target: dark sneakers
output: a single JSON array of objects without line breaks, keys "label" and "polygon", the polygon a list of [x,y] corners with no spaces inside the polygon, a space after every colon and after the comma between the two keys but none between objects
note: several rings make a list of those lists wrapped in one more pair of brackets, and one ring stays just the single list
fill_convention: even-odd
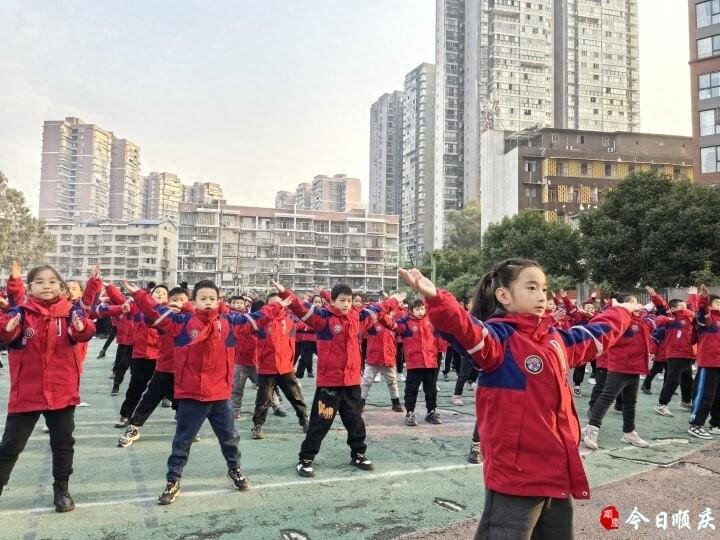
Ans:
[{"label": "dark sneakers", "polygon": [[296,466],[296,470],[299,475],[305,477],[311,477],[315,476],[312,460],[306,460],[302,459],[298,461]]},{"label": "dark sneakers", "polygon": [[119,422],[116,423],[114,427],[120,429],[124,429],[125,427],[126,429],[129,424],[129,418],[121,416]]},{"label": "dark sneakers", "polygon": [[264,439],[263,426],[260,424],[254,426],[251,430],[251,435],[252,439],[257,440]]},{"label": "dark sneakers", "polygon": [[436,410],[432,410],[426,415],[425,420],[427,423],[436,424],[441,424],[442,422],[439,414]]},{"label": "dark sneakers", "polygon": [[374,465],[372,461],[367,458],[364,454],[357,454],[351,458],[350,464],[362,470],[370,471],[374,469]]},{"label": "dark sneakers", "polygon": [[239,468],[228,469],[228,477],[234,485],[236,489],[241,490],[246,490],[249,486],[249,482],[245,476],[241,472]]},{"label": "dark sneakers", "polygon": [[480,446],[480,442],[471,442],[471,449],[468,456],[467,461],[472,464],[480,464],[482,461],[482,455]]},{"label": "dark sneakers", "polygon": [[392,404],[392,411],[397,412],[404,412],[404,410],[401,404],[400,403],[399,398],[396,398],[391,400]]},{"label": "dark sneakers", "polygon": [[62,513],[71,511],[75,509],[75,504],[71,496],[68,491],[68,486],[67,482],[59,482],[53,485],[54,493],[54,504],[56,512]]},{"label": "dark sneakers", "polygon": [[168,505],[174,502],[179,494],[181,490],[179,480],[169,480],[166,485],[165,489],[158,499],[158,504],[163,505]]}]

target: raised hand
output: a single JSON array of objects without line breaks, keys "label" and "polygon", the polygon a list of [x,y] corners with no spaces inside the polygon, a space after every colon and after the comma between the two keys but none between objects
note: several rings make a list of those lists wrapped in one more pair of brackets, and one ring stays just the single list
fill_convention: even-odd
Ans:
[{"label": "raised hand", "polygon": [[705,297],[706,297],[709,295],[709,291],[706,285],[702,284],[700,287],[700,294]]},{"label": "raised hand", "polygon": [[[389,297],[396,299],[399,303],[401,303],[406,299],[407,295],[406,293],[402,292],[398,292],[393,294]],[[383,294],[384,293],[386,298],[388,297],[387,294],[383,290]]]},{"label": "raised hand", "polygon": [[91,269],[90,277],[96,279],[100,279],[100,269],[99,265],[95,264]]},{"label": "raised hand", "polygon": [[561,298],[565,298],[569,295],[567,295],[567,291],[564,289],[560,289],[558,290],[558,294]]},{"label": "raised hand", "polygon": [[646,286],[645,289],[651,296],[656,295],[656,292],[654,288],[650,286]]},{"label": "raised hand", "polygon": [[141,289],[134,284],[126,281],[125,280],[124,285],[127,291],[131,294],[133,294],[141,290]]},{"label": "raised hand", "polygon": [[694,286],[688,288],[688,295],[697,295],[698,293],[698,288]]},{"label": "raised hand", "polygon": [[12,333],[19,325],[21,321],[21,316],[18,312],[18,314],[11,318],[7,323],[5,329],[7,333]]},{"label": "raised hand", "polygon": [[[172,302],[168,302],[167,306],[175,312],[177,313],[181,312],[184,304],[180,302],[176,301]],[[129,310],[129,304],[126,305],[128,305],[128,312]],[[122,304],[124,306],[127,304]]]},{"label": "raised hand", "polygon": [[80,332],[84,331],[85,327],[85,324],[82,319],[78,316],[77,312],[73,312],[71,318],[73,327],[76,331]]},{"label": "raised hand", "polygon": [[634,302],[627,302],[623,303],[613,302],[612,306],[616,306],[625,309],[631,313],[636,313],[642,310],[644,306],[636,301]]},{"label": "raised hand", "polygon": [[14,279],[20,279],[21,277],[21,268],[18,262],[17,261],[13,261],[10,268],[10,277]]},{"label": "raised hand", "polygon": [[412,289],[426,298],[431,298],[437,295],[437,287],[417,269],[414,268],[410,270],[399,269],[399,275]]},{"label": "raised hand", "polygon": [[283,307],[287,307],[291,305],[293,300],[292,297],[288,297],[288,298],[281,300],[280,303]]},{"label": "raised hand", "polygon": [[10,306],[10,304],[6,297],[0,297],[0,310],[2,311],[6,311]]},{"label": "raised hand", "polygon": [[131,311],[131,307],[129,302],[124,302],[121,307],[123,314],[129,314]]},{"label": "raised hand", "polygon": [[275,280],[271,280],[271,284],[279,293],[283,293],[285,291],[285,287],[276,281]]}]

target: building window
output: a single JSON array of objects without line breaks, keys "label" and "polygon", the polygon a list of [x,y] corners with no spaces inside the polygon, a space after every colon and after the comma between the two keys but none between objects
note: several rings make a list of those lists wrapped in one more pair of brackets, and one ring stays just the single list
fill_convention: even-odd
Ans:
[{"label": "building window", "polygon": [[537,162],[533,160],[525,160],[525,172],[527,172],[532,173],[537,171]]},{"label": "building window", "polygon": [[580,168],[580,172],[581,176],[588,176],[589,165],[588,162],[581,162]]},{"label": "building window", "polygon": [[556,166],[557,168],[557,175],[560,176],[568,176],[569,172],[568,163],[563,161],[558,161]]},{"label": "building window", "polygon": [[610,145],[609,138],[608,136],[602,136],[601,139],[601,145],[606,147]]},{"label": "building window", "polygon": [[526,198],[537,198],[537,188],[533,187],[528,187],[530,188],[525,188],[525,194]]},{"label": "building window", "polygon": [[718,156],[720,147],[714,146],[701,148],[701,173],[712,173],[720,171],[720,165],[718,162]]},{"label": "building window", "polygon": [[584,135],[577,135],[576,138],[576,144],[584,144]]},{"label": "building window", "polygon": [[697,28],[703,27],[718,23],[720,22],[720,0],[710,0],[696,4],[696,14]]},{"label": "building window", "polygon": [[698,58],[704,58],[716,54],[720,52],[720,35],[714,35],[714,36],[697,40],[697,52]]},{"label": "building window", "polygon": [[718,120],[720,120],[717,109],[699,111],[700,125],[700,135],[702,136],[720,134],[720,125]]},{"label": "building window", "polygon": [[636,169],[635,165],[629,165],[628,168],[628,174],[630,175],[634,175],[636,171]]},{"label": "building window", "polygon": [[558,143],[559,141],[559,134],[555,133],[553,133],[551,137],[552,142],[554,143]]},{"label": "building window", "polygon": [[700,74],[698,83],[699,91],[699,99],[705,99],[713,97],[720,97],[720,72],[714,72],[701,75]]},{"label": "building window", "polygon": [[604,175],[607,177],[613,177],[614,175],[614,165],[610,163],[605,163],[604,166]]}]

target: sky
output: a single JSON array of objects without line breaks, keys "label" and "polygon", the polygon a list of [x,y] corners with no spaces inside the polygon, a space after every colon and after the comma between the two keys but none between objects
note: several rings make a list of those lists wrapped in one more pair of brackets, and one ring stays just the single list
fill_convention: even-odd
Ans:
[{"label": "sky", "polygon": [[[230,204],[272,207],[276,190],[291,189],[318,174],[346,173],[363,181],[363,200],[367,200],[369,160],[369,114],[371,104],[384,93],[402,89],[405,74],[424,61],[434,63],[435,0],[181,0],[127,1],[2,0],[0,63],[0,167],[13,186],[25,192],[29,207],[37,213],[43,121],[76,116],[141,145],[142,172],[165,171],[177,173],[184,182],[213,181],[220,183]],[[641,128],[642,132],[691,135],[687,3],[680,0],[639,0]]]}]

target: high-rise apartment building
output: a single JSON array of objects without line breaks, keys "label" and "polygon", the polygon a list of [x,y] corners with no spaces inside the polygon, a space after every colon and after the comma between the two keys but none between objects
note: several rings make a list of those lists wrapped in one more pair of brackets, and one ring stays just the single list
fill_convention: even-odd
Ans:
[{"label": "high-rise apartment building", "polygon": [[191,185],[186,185],[184,189],[183,202],[188,202],[200,204],[210,203],[223,200],[223,192],[221,187],[219,184],[210,182],[195,182]]},{"label": "high-rise apartment building", "polygon": [[298,209],[312,209],[312,186],[309,182],[299,183],[296,190],[296,197],[295,202]]},{"label": "high-rise apartment building", "polygon": [[275,208],[291,208],[295,206],[297,197],[294,192],[284,191],[279,191],[276,193],[275,204]]},{"label": "high-rise apartment building", "polygon": [[480,134],[488,128],[512,131],[535,127],[545,127],[605,131],[636,131],[639,127],[639,66],[637,0],[437,0],[436,33],[436,95],[435,158],[436,196],[433,220],[437,222],[435,236],[440,248],[447,235],[447,212],[480,197]]},{"label": "high-rise apartment building", "polygon": [[109,198],[110,202],[109,209],[109,218],[127,221],[137,220],[143,216],[144,195],[144,184],[140,169],[140,147],[125,139],[112,139]]},{"label": "high-rise apartment building", "polygon": [[709,184],[720,184],[720,2],[708,0],[689,0],[691,92],[693,136],[693,150],[695,166],[695,180],[700,183]]},{"label": "high-rise apartment building", "polygon": [[148,219],[159,220],[168,220],[177,224],[179,213],[179,204],[183,201],[184,187],[182,183],[175,174],[167,172],[151,172],[148,176],[144,177],[144,197],[143,216]]},{"label": "high-rise apartment building", "polygon": [[402,164],[403,160],[402,144],[403,134],[403,91],[383,94],[371,107],[370,118],[370,149],[369,172],[369,209],[372,213],[395,215],[400,215],[401,211]]},{"label": "high-rise apartment building", "polygon": [[435,70],[433,64],[423,63],[406,75],[404,85],[403,116],[403,144],[401,222],[401,236],[400,259],[419,266],[425,253],[434,250],[433,233],[434,221],[427,216],[432,216],[434,200],[434,160]]},{"label": "high-rise apartment building", "polygon": [[93,124],[88,124],[75,117],[68,117],[59,121],[44,121],[43,136],[39,210],[39,217],[48,220],[75,220],[104,219],[109,217],[110,198],[109,200],[113,134]]},{"label": "high-rise apartment building", "polygon": [[344,174],[337,174],[331,177],[324,175],[318,175],[313,178],[311,189],[312,189],[312,210],[335,212],[343,212],[362,208],[361,199],[361,184],[359,179],[351,178]]},{"label": "high-rise apartment building", "polygon": [[276,279],[300,293],[319,286],[329,288],[339,282],[347,283],[355,290],[376,292],[397,289],[398,245],[398,217],[368,214],[364,209],[345,213],[292,209],[257,208],[220,204],[199,204],[181,203],[178,261],[178,282],[195,283],[202,279],[212,279],[226,291],[238,291],[252,288],[267,289],[269,280]]}]

